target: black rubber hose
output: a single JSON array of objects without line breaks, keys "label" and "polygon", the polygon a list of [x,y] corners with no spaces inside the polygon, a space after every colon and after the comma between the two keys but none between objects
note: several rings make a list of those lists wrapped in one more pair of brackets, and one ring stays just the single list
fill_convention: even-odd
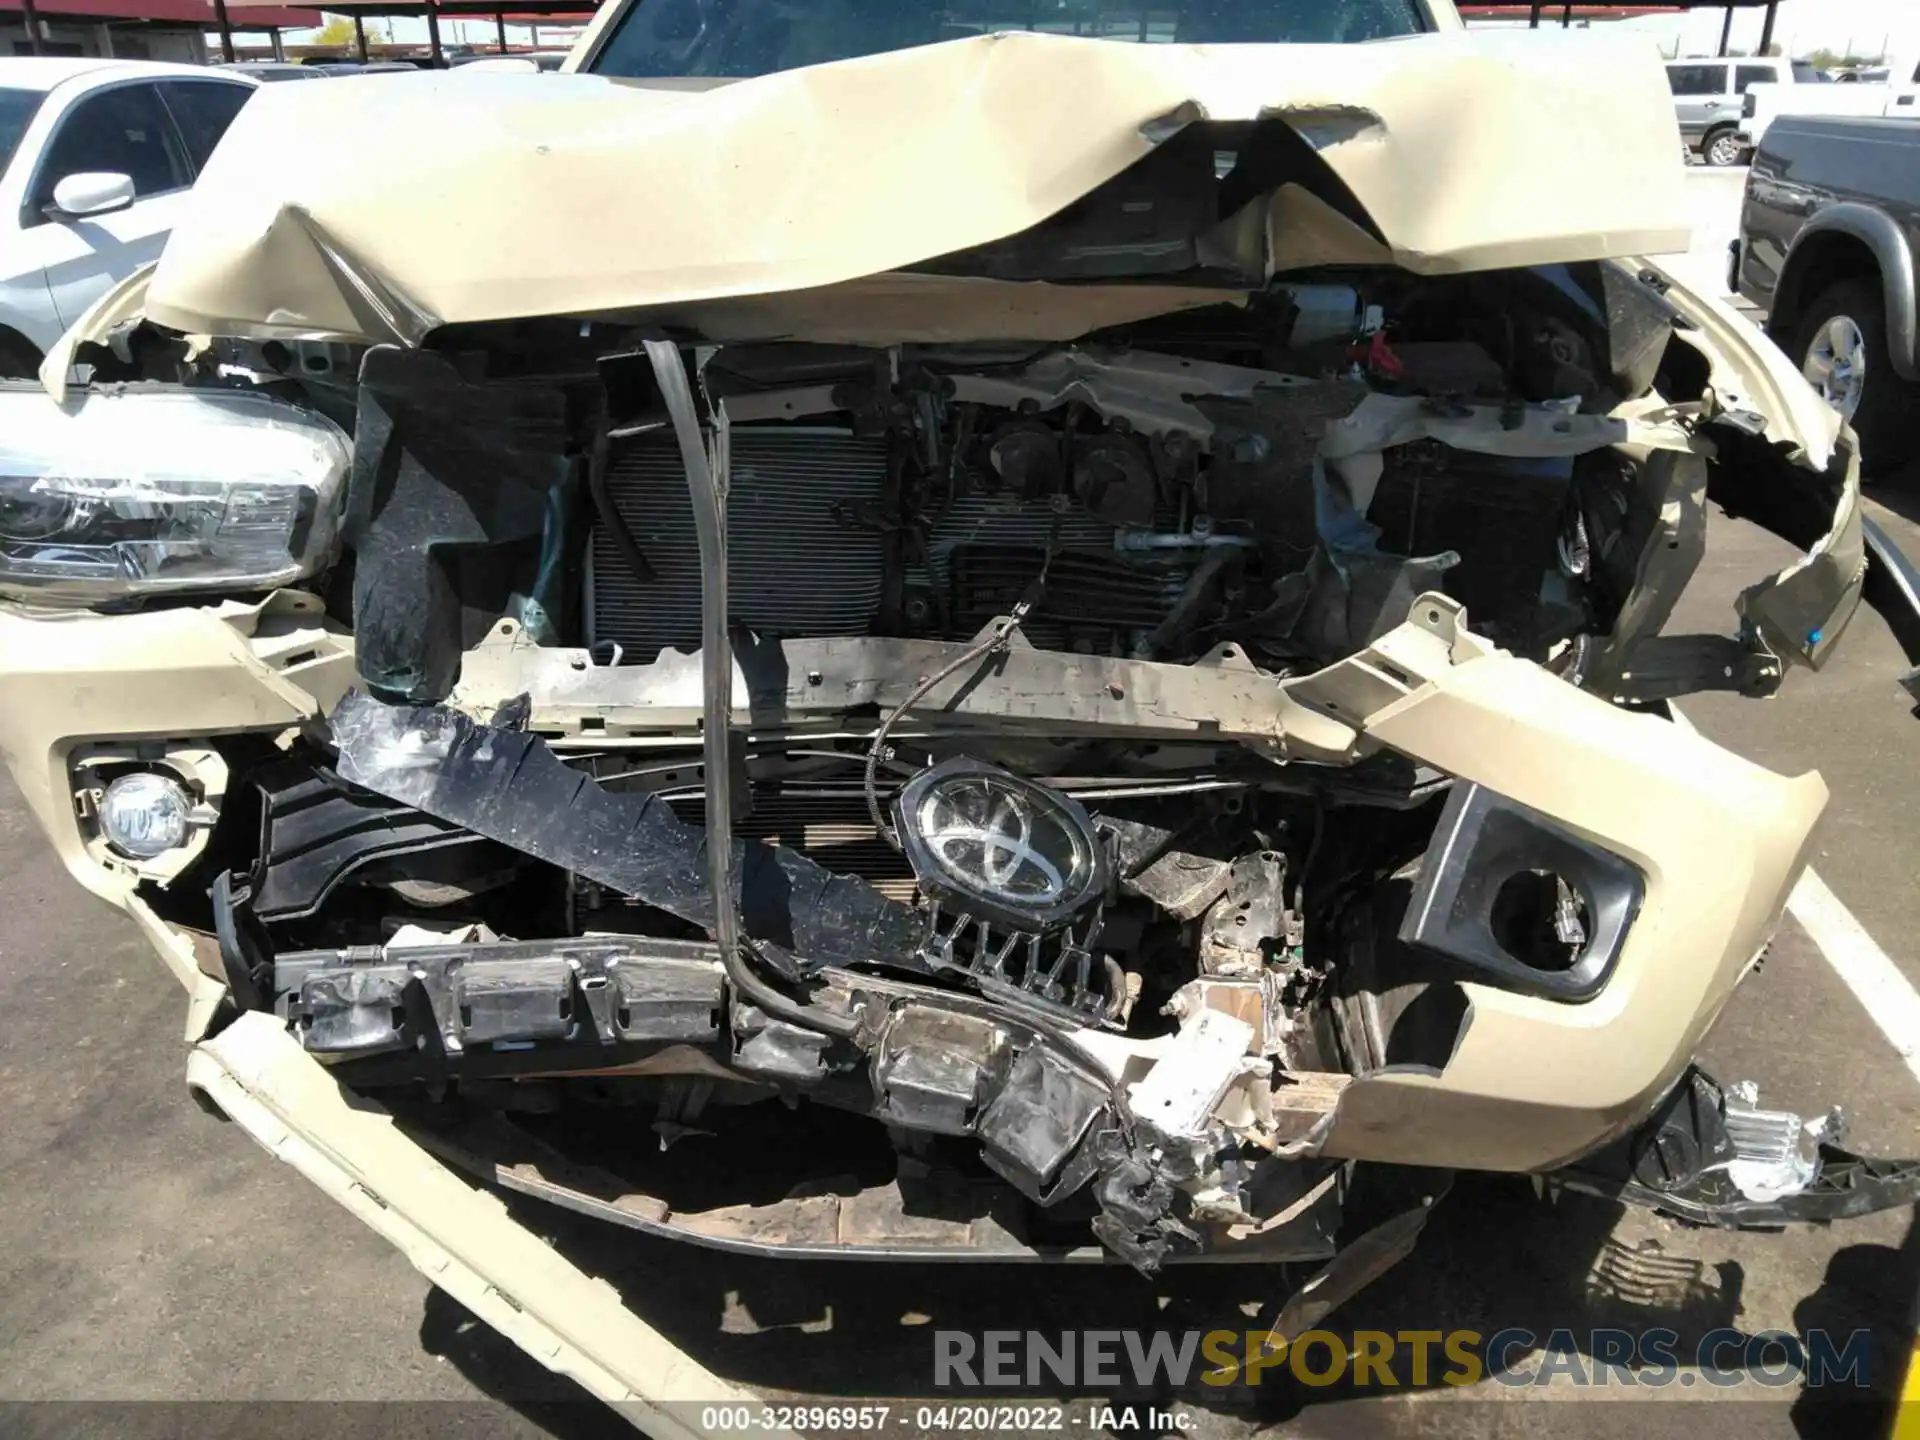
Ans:
[{"label": "black rubber hose", "polygon": [[753,972],[735,903],[732,879],[732,838],[730,760],[732,657],[727,621],[726,478],[724,469],[716,482],[708,462],[686,371],[677,344],[649,339],[643,344],[662,394],[679,448],[688,484],[703,571],[702,617],[703,737],[709,877],[715,905],[715,936],[724,970],[737,991],[771,1017],[834,1038],[851,1041],[860,1033],[860,1016],[841,1016],[785,994]]},{"label": "black rubber hose", "polygon": [[877,773],[884,756],[886,740],[894,725],[931,690],[960,670],[980,660],[1007,642],[1024,618],[1024,610],[1016,605],[1016,613],[943,667],[923,680],[908,697],[885,716],[870,745],[864,771],[864,792],[870,817],[880,837],[897,851],[902,848],[898,835],[886,820],[878,798]]},{"label": "black rubber hose", "polygon": [[653,582],[656,573],[612,499],[607,477],[610,443],[603,418],[588,464],[588,489],[597,519],[635,580],[643,584]]},{"label": "black rubber hose", "polygon": [[878,799],[877,772],[884,755],[885,743],[894,725],[932,690],[959,671],[1008,646],[1029,613],[1044,596],[1048,572],[1056,547],[1059,527],[1057,520],[1040,570],[1004,620],[993,625],[986,634],[937,671],[920,682],[910,695],[884,717],[870,744],[864,772],[864,789],[869,815],[880,837],[896,851],[903,848],[895,830],[886,820]]}]

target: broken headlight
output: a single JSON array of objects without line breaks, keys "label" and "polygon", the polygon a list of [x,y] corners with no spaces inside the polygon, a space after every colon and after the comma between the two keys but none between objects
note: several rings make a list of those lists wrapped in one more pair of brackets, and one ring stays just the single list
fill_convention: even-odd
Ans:
[{"label": "broken headlight", "polygon": [[263,590],[291,583],[323,566],[333,547],[352,446],[343,432],[325,418],[280,400],[236,392],[163,389],[91,393],[62,407],[35,389],[0,391],[0,595],[78,605],[123,600],[157,592]]}]

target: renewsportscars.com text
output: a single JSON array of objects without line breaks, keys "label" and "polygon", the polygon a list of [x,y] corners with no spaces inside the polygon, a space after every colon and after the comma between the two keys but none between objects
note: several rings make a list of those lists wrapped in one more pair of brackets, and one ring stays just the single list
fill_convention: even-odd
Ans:
[{"label": "renewsportscars.com text", "polygon": [[1747,1333],[1729,1328],[1715,1329],[1688,1346],[1673,1329],[1554,1330],[1544,1335],[1517,1326],[1488,1334],[1469,1330],[1357,1331],[1349,1337],[1323,1330],[1311,1330],[1270,1350],[1267,1331],[934,1331],[932,1384],[936,1390],[1009,1389],[1064,1386],[1079,1388],[1223,1387],[1285,1377],[1313,1387],[1347,1383],[1360,1388],[1467,1386],[1488,1379],[1500,1385],[1650,1388],[1741,1385],[1869,1388],[1872,1339],[1869,1330]]}]

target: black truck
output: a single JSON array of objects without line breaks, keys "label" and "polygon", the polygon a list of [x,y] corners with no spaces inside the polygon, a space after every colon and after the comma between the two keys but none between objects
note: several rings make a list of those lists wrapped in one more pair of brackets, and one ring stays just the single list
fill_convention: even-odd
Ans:
[{"label": "black truck", "polygon": [[1920,354],[1916,354],[1916,290],[1914,252],[1920,245],[1920,119],[1784,116],[1768,128],[1751,166],[1732,263],[1732,287],[1768,313],[1767,330],[1821,393],[1849,419],[1860,439],[1865,471],[1883,475],[1907,464],[1920,431]]}]

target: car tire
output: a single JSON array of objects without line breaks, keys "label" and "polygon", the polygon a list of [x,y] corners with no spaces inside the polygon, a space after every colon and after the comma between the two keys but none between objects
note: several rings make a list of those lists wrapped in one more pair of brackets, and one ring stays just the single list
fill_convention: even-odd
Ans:
[{"label": "car tire", "polygon": [[41,358],[25,341],[12,336],[0,335],[0,380],[32,379],[37,375]]},{"label": "car tire", "polygon": [[1701,150],[1702,158],[1707,165],[1717,168],[1729,168],[1742,164],[1746,157],[1745,148],[1739,143],[1737,130],[1730,126],[1724,126],[1707,133],[1702,142]]},{"label": "car tire", "polygon": [[[1793,337],[1791,357],[1830,404],[1851,385],[1854,394],[1850,422],[1860,442],[1863,474],[1887,473],[1910,461],[1920,414],[1920,387],[1902,380],[1893,370],[1887,339],[1884,300],[1880,286],[1870,279],[1853,279],[1834,284],[1821,292],[1803,312]],[[1855,372],[1845,383],[1819,378],[1837,358]],[[1853,349],[1855,359],[1841,354]]]}]

